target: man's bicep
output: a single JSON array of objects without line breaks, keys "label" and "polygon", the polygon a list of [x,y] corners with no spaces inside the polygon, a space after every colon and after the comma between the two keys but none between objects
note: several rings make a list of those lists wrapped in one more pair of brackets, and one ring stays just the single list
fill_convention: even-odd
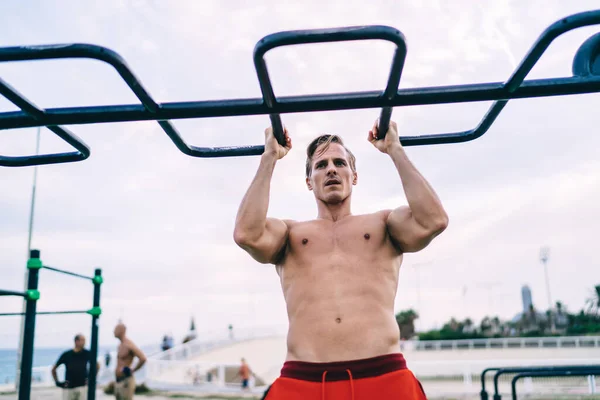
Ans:
[{"label": "man's bicep", "polygon": [[388,215],[386,221],[387,230],[392,240],[402,253],[416,252],[426,247],[433,238],[426,229],[419,224],[413,217],[409,206],[402,206],[391,211]]},{"label": "man's bicep", "polygon": [[272,218],[267,218],[266,227],[262,236],[254,243],[245,248],[252,256],[256,261],[263,263],[275,263],[279,259],[286,248],[289,230],[289,223],[292,221],[283,220]]},{"label": "man's bicep", "polygon": [[291,221],[287,220],[283,220],[272,218],[268,218],[267,221],[266,231],[269,235],[270,244],[275,247],[280,247],[284,245],[287,241],[288,234],[289,230],[289,224]]}]

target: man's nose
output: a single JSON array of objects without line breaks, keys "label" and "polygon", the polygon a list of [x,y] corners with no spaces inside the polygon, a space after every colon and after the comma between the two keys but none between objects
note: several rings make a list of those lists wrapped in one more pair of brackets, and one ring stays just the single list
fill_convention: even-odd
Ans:
[{"label": "man's nose", "polygon": [[333,174],[337,174],[337,171],[334,165],[333,164],[329,164],[327,168],[327,174],[329,175]]}]

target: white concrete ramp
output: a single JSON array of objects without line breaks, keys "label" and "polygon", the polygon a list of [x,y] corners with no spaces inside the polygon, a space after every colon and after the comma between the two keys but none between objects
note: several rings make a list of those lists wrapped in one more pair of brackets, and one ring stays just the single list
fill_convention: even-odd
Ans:
[{"label": "white concrete ramp", "polygon": [[167,383],[184,383],[193,384],[196,373],[199,381],[216,380],[223,374],[224,383],[239,382],[239,378],[235,380],[231,371],[240,365],[241,358],[245,358],[251,369],[261,382],[256,382],[256,385],[269,384],[278,377],[286,355],[286,336],[276,336],[272,337],[257,338],[234,342],[191,357],[184,361],[152,361],[152,379]]},{"label": "white concrete ramp", "polygon": [[[486,368],[496,366],[558,365],[577,364],[600,364],[600,347],[594,346],[587,347],[487,348],[463,348],[439,350],[435,349],[428,350],[406,343],[403,353],[409,367],[420,379],[469,376],[480,373]],[[240,379],[233,379],[241,358],[245,358],[253,371],[261,382],[255,382],[259,386],[271,383],[278,377],[286,355],[286,336],[271,336],[234,342],[224,343],[220,346],[188,358],[184,361],[166,362],[160,373],[154,373],[152,377],[163,382],[192,384],[194,373],[199,374],[202,382],[207,381],[206,377],[210,373],[212,381],[221,379],[223,384],[236,383]]]}]

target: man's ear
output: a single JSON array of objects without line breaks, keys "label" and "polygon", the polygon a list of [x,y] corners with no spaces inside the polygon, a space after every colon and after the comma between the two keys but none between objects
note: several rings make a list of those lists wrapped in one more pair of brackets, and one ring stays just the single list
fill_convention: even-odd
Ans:
[{"label": "man's ear", "polygon": [[357,172],[353,172],[353,179],[352,184],[355,185],[357,184]]},{"label": "man's ear", "polygon": [[309,191],[312,191],[313,190],[312,186],[310,182],[310,178],[308,176],[306,179],[306,183]]}]

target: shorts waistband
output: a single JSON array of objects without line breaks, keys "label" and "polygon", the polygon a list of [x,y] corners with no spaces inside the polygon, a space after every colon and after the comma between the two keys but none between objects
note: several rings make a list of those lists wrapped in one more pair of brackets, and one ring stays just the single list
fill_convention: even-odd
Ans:
[{"label": "shorts waistband", "polygon": [[281,371],[281,377],[289,378],[307,381],[321,382],[323,378],[323,373],[327,371],[326,381],[333,381],[350,380],[347,370],[351,370],[351,378],[356,379],[374,377],[400,370],[407,368],[405,359],[401,353],[396,354],[391,354],[364,359],[324,363],[317,363],[297,361],[289,361],[285,362]]}]

